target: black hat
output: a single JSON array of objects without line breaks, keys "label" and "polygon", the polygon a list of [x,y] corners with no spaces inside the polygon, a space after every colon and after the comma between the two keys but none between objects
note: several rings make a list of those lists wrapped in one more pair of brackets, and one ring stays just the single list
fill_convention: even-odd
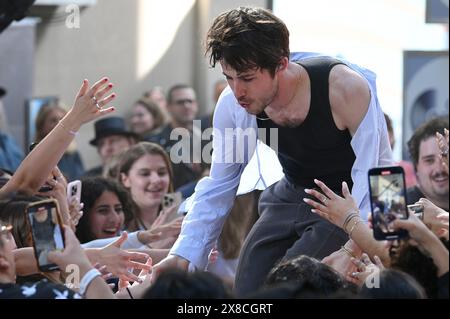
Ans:
[{"label": "black hat", "polygon": [[6,90],[2,87],[0,87],[0,98],[4,96],[5,94],[6,96]]},{"label": "black hat", "polygon": [[102,119],[95,122],[95,138],[89,142],[92,146],[97,146],[98,140],[105,137],[113,135],[120,135],[133,138],[139,141],[139,136],[133,132],[127,130],[124,119],[120,117],[109,117]]}]

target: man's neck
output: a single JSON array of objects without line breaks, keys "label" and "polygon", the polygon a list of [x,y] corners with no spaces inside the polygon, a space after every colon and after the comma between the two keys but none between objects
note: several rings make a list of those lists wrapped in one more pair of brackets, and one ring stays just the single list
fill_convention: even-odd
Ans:
[{"label": "man's neck", "polygon": [[299,65],[295,63],[290,62],[288,68],[284,73],[279,75],[278,86],[278,90],[274,98],[270,103],[268,107],[272,112],[283,111],[290,106],[296,97],[299,93],[300,89],[304,84],[305,80],[303,74],[302,76],[303,71]]}]

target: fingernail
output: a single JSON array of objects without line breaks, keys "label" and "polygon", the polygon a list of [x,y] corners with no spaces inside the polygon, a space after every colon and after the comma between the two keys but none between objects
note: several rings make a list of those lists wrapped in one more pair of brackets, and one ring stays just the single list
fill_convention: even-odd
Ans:
[{"label": "fingernail", "polygon": [[103,80],[104,82],[108,81],[108,78],[104,78]]}]

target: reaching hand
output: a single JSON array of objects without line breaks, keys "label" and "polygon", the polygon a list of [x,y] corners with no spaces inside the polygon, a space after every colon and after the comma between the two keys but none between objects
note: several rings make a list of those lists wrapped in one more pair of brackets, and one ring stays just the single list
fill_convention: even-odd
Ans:
[{"label": "reaching hand", "polygon": [[356,266],[351,262],[351,257],[345,250],[341,249],[337,251],[328,256],[321,260],[323,261],[321,262],[331,267],[341,274],[341,275],[345,277],[350,273],[354,272],[356,270]]},{"label": "reaching hand", "polygon": [[339,227],[343,228],[345,220],[349,214],[358,212],[358,208],[355,201],[351,195],[346,182],[342,182],[342,193],[344,198],[339,196],[331,190],[322,182],[315,179],[314,182],[320,187],[324,194],[312,189],[305,189],[306,193],[315,197],[319,202],[304,197],[305,202],[315,209],[310,210]]},{"label": "reaching hand", "polygon": [[127,233],[123,232],[119,238],[114,242],[101,249],[99,263],[107,266],[107,270],[120,278],[131,281],[141,281],[138,277],[128,270],[130,269],[145,269],[150,271],[151,267],[147,265],[148,255],[143,253],[131,252],[120,249],[121,245],[127,240]]},{"label": "reaching hand", "polygon": [[444,129],[445,138],[441,133],[437,132],[436,133],[436,137],[441,154],[440,156],[442,161],[442,164],[444,169],[447,174],[449,173],[449,131],[448,129]]},{"label": "reaching hand", "polygon": [[363,253],[361,259],[351,258],[352,263],[357,267],[357,272],[348,273],[347,280],[352,282],[356,284],[361,287],[365,283],[367,278],[374,275],[384,269],[384,266],[378,256],[374,256],[375,263],[372,262],[367,254]]},{"label": "reaching hand", "polygon": [[174,255],[169,255],[153,267],[152,276],[152,280],[151,278],[152,284],[153,284],[162,272],[166,271],[173,268],[180,269],[184,271],[187,271],[189,266],[189,261],[181,257]]}]

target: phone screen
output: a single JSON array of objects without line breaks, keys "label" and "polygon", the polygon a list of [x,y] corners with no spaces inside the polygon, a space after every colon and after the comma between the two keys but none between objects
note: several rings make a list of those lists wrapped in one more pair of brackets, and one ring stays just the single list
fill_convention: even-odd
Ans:
[{"label": "phone screen", "polygon": [[372,222],[375,240],[395,240],[407,236],[407,232],[403,230],[395,231],[392,226],[392,222],[397,218],[408,219],[408,212],[406,204],[406,191],[404,179],[404,173],[402,167],[388,167],[384,168],[374,168],[369,171],[370,194],[372,215]]},{"label": "phone screen", "polygon": [[31,227],[36,259],[40,270],[43,271],[49,271],[58,270],[58,266],[49,262],[47,257],[49,252],[51,251],[64,249],[64,243],[60,220],[56,204],[52,202],[48,202],[41,205],[33,205],[28,208],[28,218]]}]

